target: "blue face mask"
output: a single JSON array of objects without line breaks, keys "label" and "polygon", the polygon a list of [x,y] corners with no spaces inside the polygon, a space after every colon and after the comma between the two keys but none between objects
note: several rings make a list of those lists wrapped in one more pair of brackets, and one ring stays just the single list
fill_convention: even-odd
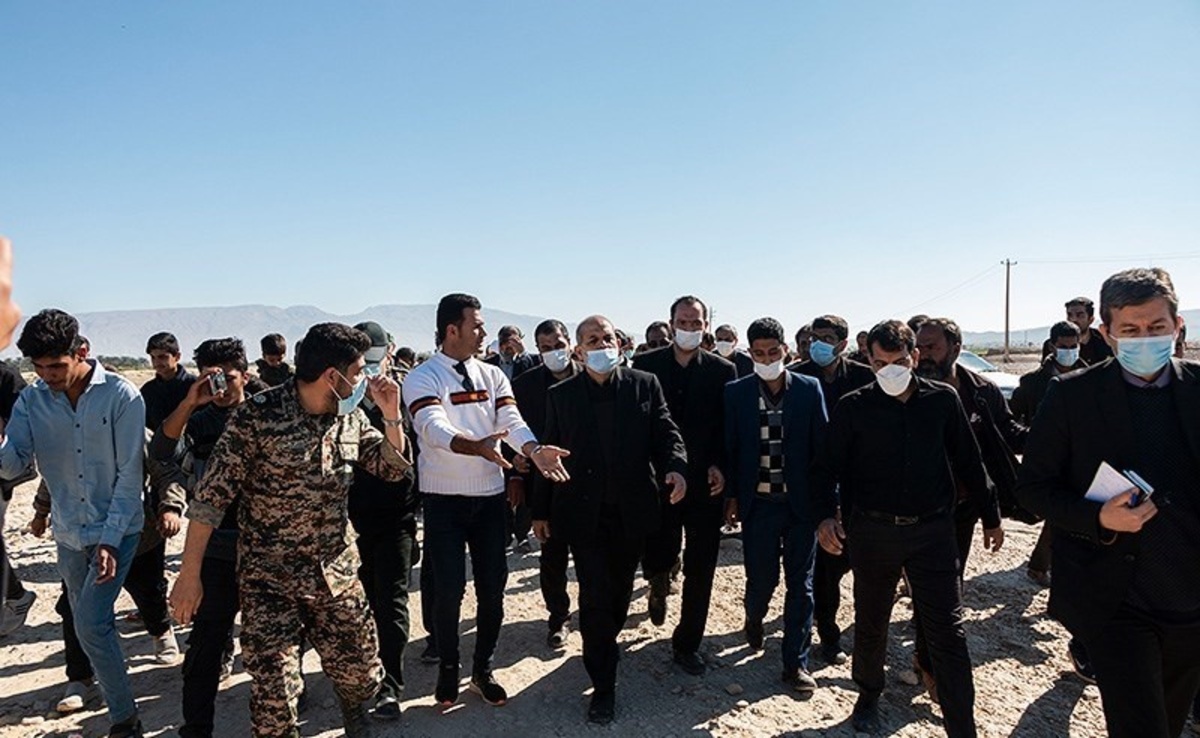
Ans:
[{"label": "blue face mask", "polygon": [[1072,367],[1079,361],[1080,353],[1079,348],[1058,348],[1056,351],[1056,363],[1064,367]]},{"label": "blue face mask", "polygon": [[834,346],[827,343],[821,340],[813,340],[809,347],[809,354],[811,359],[817,364],[822,367],[828,366],[836,360],[837,354]]},{"label": "blue face mask", "polygon": [[1122,367],[1131,374],[1141,377],[1153,377],[1168,364],[1174,352],[1175,340],[1174,334],[1139,338],[1117,338],[1117,358]]},{"label": "blue face mask", "polygon": [[593,371],[599,374],[606,375],[612,372],[619,365],[621,358],[620,352],[616,347],[597,350],[588,351],[586,357],[588,367]]},{"label": "blue face mask", "polygon": [[[345,416],[351,414],[359,405],[362,401],[366,393],[367,387],[366,377],[362,376],[357,383],[352,385],[353,389],[348,397],[343,398],[334,393],[338,397],[337,412],[338,416]],[[352,384],[344,376],[338,373],[338,376],[347,384]]]}]

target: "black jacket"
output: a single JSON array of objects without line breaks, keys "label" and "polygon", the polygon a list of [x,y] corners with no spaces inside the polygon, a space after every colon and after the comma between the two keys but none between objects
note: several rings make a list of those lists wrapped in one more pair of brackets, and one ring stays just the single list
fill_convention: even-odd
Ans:
[{"label": "black jacket", "polygon": [[[1053,380],[1033,423],[1016,490],[1019,501],[1055,527],[1052,565],[1055,580],[1050,595],[1050,612],[1076,636],[1086,637],[1098,633],[1122,605],[1132,581],[1139,551],[1139,534],[1117,534],[1102,531],[1099,524],[1100,504],[1084,497],[1102,461],[1122,470],[1135,448],[1129,404],[1120,400],[1126,391],[1120,365],[1113,359]],[[1173,359],[1168,371],[1174,372],[1170,388],[1192,458],[1200,466],[1200,364]]]},{"label": "black jacket", "polygon": [[[526,372],[542,364],[541,355],[525,353],[514,357],[513,364],[512,380],[514,380]],[[495,354],[484,359],[484,362],[498,367],[501,366],[500,354]]]},{"label": "black jacket", "polygon": [[976,373],[960,365],[956,365],[956,374],[959,384],[958,392],[980,450],[986,471],[994,486],[996,500],[1002,516],[1028,522],[1036,522],[1037,516],[1031,514],[1017,503],[1014,492],[1019,463],[1016,455],[1024,451],[1028,429],[1014,418],[998,386]]},{"label": "black jacket", "polygon": [[754,362],[751,356],[744,351],[736,350],[727,360],[732,362],[735,366],[737,374],[737,379],[755,374],[753,366]]},{"label": "black jacket", "polygon": [[[724,389],[726,384],[737,379],[737,372],[733,364],[714,353],[699,350],[686,369],[678,366],[672,345],[635,356],[633,368],[654,374],[659,380],[672,417],[687,445],[689,502],[695,503],[708,493],[708,468],[716,465],[727,477],[724,429]],[[679,378],[685,378],[686,386],[679,385]]]},{"label": "black jacket", "polygon": [[[551,521],[551,535],[569,541],[595,533],[598,524],[605,487],[604,480],[608,475],[620,493],[619,506],[627,538],[641,538],[659,529],[663,496],[660,480],[669,472],[686,473],[687,455],[683,440],[670,415],[658,379],[646,372],[618,367],[607,381],[615,382],[614,419],[618,429],[614,456],[620,463],[606,465],[586,382],[594,381],[586,371],[553,386],[548,391],[546,421],[540,441],[565,448],[572,453],[562,461],[571,478],[567,483],[549,484],[539,474],[533,501],[533,519]],[[689,488],[688,495],[698,493]]]},{"label": "black jacket", "polygon": [[[546,421],[547,398],[550,388],[559,382],[543,363],[522,374],[512,382],[513,395],[523,419],[537,438],[542,442]],[[530,498],[527,502],[532,507],[532,496],[540,488],[532,482],[533,478],[539,476],[532,465],[529,474],[521,474],[514,469],[508,475],[524,478],[526,485],[526,494]],[[583,371],[581,365],[572,361],[572,372],[578,373]],[[506,459],[511,449],[504,445]]]},{"label": "black jacket", "polygon": [[[1027,426],[1031,425],[1052,379],[1059,375],[1054,358],[1050,357],[1044,360],[1042,366],[1038,369],[1021,376],[1018,387],[1014,391],[1009,403],[1009,407],[1017,421]],[[1069,371],[1074,371],[1085,368],[1087,364],[1080,359]]]}]

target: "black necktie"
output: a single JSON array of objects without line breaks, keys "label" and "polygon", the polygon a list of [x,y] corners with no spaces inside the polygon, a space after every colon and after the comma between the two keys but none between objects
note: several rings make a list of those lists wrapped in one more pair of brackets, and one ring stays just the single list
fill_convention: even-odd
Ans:
[{"label": "black necktie", "polygon": [[453,369],[460,375],[463,388],[468,392],[475,392],[475,387],[468,373],[464,362],[460,361],[454,365]]}]

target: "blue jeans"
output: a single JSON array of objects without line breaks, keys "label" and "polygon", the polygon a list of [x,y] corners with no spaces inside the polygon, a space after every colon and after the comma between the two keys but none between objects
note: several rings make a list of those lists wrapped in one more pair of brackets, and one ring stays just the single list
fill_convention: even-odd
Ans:
[{"label": "blue jeans", "polygon": [[783,661],[784,670],[807,669],[813,617],[813,571],[815,559],[815,529],[812,523],[796,519],[787,501],[755,500],[743,522],[743,555],[747,579],[745,597],[746,616],[749,622],[761,622],[766,616],[772,597],[780,579],[780,563],[781,557],[785,577]]},{"label": "blue jeans", "polygon": [[65,584],[74,618],[75,629],[81,645],[90,662],[106,701],[111,722],[116,723],[124,721],[136,715],[137,711],[128,676],[124,657],[114,623],[114,606],[133,561],[141,533],[135,533],[122,539],[117,552],[117,573],[114,579],[102,585],[96,585],[97,571],[95,561],[96,547],[92,546],[80,551],[57,545],[58,565],[61,578]]},{"label": "blue jeans", "polygon": [[480,497],[428,494],[423,496],[426,565],[436,574],[434,605],[435,642],[442,667],[460,664],[459,643],[460,610],[466,584],[464,552],[469,552],[477,602],[476,638],[472,674],[489,673],[503,618],[503,597],[507,579],[507,544],[509,540],[506,517],[507,497],[503,494]]}]

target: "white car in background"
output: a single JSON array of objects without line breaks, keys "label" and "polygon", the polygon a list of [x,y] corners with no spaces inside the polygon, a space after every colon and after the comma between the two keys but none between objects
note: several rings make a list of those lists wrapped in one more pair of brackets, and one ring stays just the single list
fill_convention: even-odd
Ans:
[{"label": "white car in background", "polygon": [[1019,384],[1019,376],[1006,372],[974,353],[966,350],[961,350],[957,363],[991,381],[999,387],[1005,399],[1010,400],[1014,391]]}]

